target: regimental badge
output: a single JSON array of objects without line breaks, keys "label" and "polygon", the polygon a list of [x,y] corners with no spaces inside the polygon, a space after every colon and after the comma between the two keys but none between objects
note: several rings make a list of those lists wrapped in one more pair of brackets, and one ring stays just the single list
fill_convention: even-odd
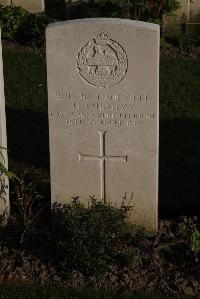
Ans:
[{"label": "regimental badge", "polygon": [[126,74],[128,66],[128,62],[126,54],[122,47],[116,42],[110,39],[109,36],[102,32],[100,32],[97,36],[86,44],[80,51],[77,56],[77,69],[81,77],[88,83],[94,86],[101,87],[105,87],[112,86],[120,82]]}]

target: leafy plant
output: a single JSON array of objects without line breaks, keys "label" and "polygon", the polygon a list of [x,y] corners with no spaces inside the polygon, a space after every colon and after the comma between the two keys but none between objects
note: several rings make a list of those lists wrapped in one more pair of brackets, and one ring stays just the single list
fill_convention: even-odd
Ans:
[{"label": "leafy plant", "polygon": [[3,162],[4,163],[0,162],[0,178],[2,174],[6,175],[9,179],[18,179],[16,175],[13,172],[9,171],[8,170],[5,166],[5,160],[4,156],[2,152],[2,150],[7,150],[7,149],[1,146],[0,147],[0,155],[2,158]]},{"label": "leafy plant", "polygon": [[45,37],[45,31],[46,27],[49,23],[55,20],[51,18],[44,14],[34,14],[30,13],[21,7],[17,6],[11,6],[13,5],[0,8],[0,25],[2,29],[2,37],[12,41],[16,41],[21,43],[26,44],[30,43],[32,45],[33,43],[40,46],[44,43]]},{"label": "leafy plant", "polygon": [[86,208],[77,197],[73,199],[72,203],[64,205],[56,204],[53,207],[53,211],[52,215],[54,223],[53,224],[53,238],[55,242],[57,255],[57,259],[61,269],[66,266],[70,269],[78,270],[87,275],[91,275],[95,272],[100,273],[106,270],[110,264],[115,263],[128,262],[130,259],[130,255],[119,249],[119,245],[123,242],[123,238],[126,227],[127,212],[132,208],[123,206],[120,208],[114,207],[107,203],[98,201],[93,197],[91,199],[91,204]]},{"label": "leafy plant", "polygon": [[21,7],[17,6],[7,6],[0,9],[0,25],[2,29],[2,37],[5,38],[12,40],[14,40],[17,33],[24,20],[24,19],[28,14],[28,12]]},{"label": "leafy plant", "polygon": [[187,233],[187,238],[188,248],[194,253],[196,264],[199,260],[200,246],[200,226],[199,221],[197,217],[191,218],[184,217],[183,219]]},{"label": "leafy plant", "polygon": [[[170,14],[177,9],[180,5],[180,0],[89,0],[83,13],[84,18],[86,13],[87,16],[112,17],[116,17],[132,19],[152,22],[156,23],[161,24],[163,14]],[[83,1],[82,6],[84,7]]]},{"label": "leafy plant", "polygon": [[[0,155],[1,159],[0,164],[0,200],[3,201],[4,201],[5,205],[7,204],[6,201],[6,190],[8,187],[5,177],[7,177],[12,180],[17,179],[18,179],[16,175],[12,172],[8,171],[8,170],[5,165],[5,161],[6,163],[4,156],[2,152],[4,150],[8,150],[0,145]],[[7,208],[6,208],[3,213],[1,211],[0,218],[0,226],[6,222]]]},{"label": "leafy plant", "polygon": [[44,197],[36,191],[36,186],[33,181],[30,180],[30,174],[28,170],[24,169],[20,174],[18,180],[15,184],[14,196],[15,200],[15,204],[17,219],[18,223],[21,228],[21,234],[20,243],[22,244],[29,241],[29,237],[32,238],[36,232],[37,226],[40,221],[41,214],[45,207],[45,205],[43,201]]},{"label": "leafy plant", "polygon": [[16,36],[16,39],[20,42],[21,42],[25,44],[33,44],[39,46],[43,45],[45,40],[45,30],[47,25],[55,21],[55,19],[49,18],[47,15],[43,14],[38,15],[36,14],[28,14],[24,19],[20,26]]}]

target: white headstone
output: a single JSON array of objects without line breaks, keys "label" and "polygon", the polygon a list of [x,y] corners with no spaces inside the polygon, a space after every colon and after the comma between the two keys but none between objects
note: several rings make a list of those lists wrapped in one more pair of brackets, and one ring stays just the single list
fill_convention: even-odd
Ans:
[{"label": "white headstone", "polygon": [[[6,124],[5,107],[4,86],[3,71],[2,50],[1,41],[0,44],[0,146],[4,148],[7,148],[7,143]],[[8,219],[10,207],[9,206],[9,184],[8,179],[5,175],[0,172],[0,217],[2,220],[2,215],[4,220],[6,221],[7,217]],[[2,155],[0,155],[0,162],[7,168],[8,165],[7,152],[5,149],[0,149]],[[1,40],[1,30],[0,32],[0,42]]]},{"label": "white headstone", "polygon": [[32,13],[39,13],[44,11],[45,9],[45,4],[44,0],[13,0],[12,3],[13,5],[17,6],[21,6],[28,11]]},{"label": "white headstone", "polygon": [[134,199],[131,203],[134,207],[130,218],[131,222],[144,227],[150,232],[156,232],[157,228],[158,192],[158,126],[159,78],[159,26],[154,24],[118,19],[85,19],[58,23],[50,25],[47,30],[47,56],[50,144],[52,202],[66,203],[71,201],[72,197],[79,196],[82,202],[88,203],[91,195],[121,207],[124,197]]}]

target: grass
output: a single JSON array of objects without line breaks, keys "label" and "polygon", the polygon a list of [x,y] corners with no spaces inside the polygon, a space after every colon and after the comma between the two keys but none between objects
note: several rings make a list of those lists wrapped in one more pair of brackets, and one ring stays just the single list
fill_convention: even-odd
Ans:
[{"label": "grass", "polygon": [[[199,154],[200,142],[199,134],[200,130],[200,60],[166,57],[162,57],[160,67],[160,191],[160,217],[171,217],[184,214],[196,214],[199,209],[199,201],[200,187],[199,180],[200,158]],[[3,51],[4,61],[5,89],[6,97],[8,139],[9,157],[17,162],[27,162],[37,167],[49,171],[48,115],[47,114],[47,96],[45,55],[44,50],[28,50],[14,49],[10,48]]]},{"label": "grass", "polygon": [[46,73],[46,66],[44,54],[44,50],[29,50],[13,49],[12,48],[4,50],[4,66],[5,84],[6,104],[7,108],[28,110],[32,111],[43,112],[47,112],[47,96]]},{"label": "grass", "polygon": [[46,70],[44,51],[40,50],[28,50],[8,49],[4,51],[4,64],[5,86],[6,103],[7,113],[8,148],[10,149],[9,158],[19,162],[28,162],[38,168],[48,169],[49,165],[48,125],[47,104]]},{"label": "grass", "polygon": [[161,59],[160,70],[160,120],[171,119],[200,120],[200,59],[198,60],[166,57]]},{"label": "grass", "polygon": [[17,286],[19,287],[6,285],[4,286],[0,286],[0,299],[34,299],[38,298],[43,299],[74,299],[189,299],[188,297],[182,296],[175,296],[155,295],[149,296],[151,295],[139,295],[127,293],[118,294],[113,292],[96,291],[88,289],[66,289],[59,287],[50,287],[28,286],[30,287],[24,286]]},{"label": "grass", "polygon": [[160,77],[160,215],[169,217],[184,214],[198,214],[199,208],[199,200],[200,188],[198,180],[199,176],[200,158],[199,154],[200,142],[199,136],[200,128],[200,60],[185,59],[177,58],[168,58],[161,58]]}]

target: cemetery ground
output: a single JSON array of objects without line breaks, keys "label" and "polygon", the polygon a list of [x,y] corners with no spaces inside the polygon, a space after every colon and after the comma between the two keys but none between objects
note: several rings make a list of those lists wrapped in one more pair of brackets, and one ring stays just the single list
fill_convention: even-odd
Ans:
[{"label": "cemetery ground", "polygon": [[[20,287],[12,286],[12,288],[8,285],[1,287],[0,285],[1,299],[7,299],[5,298],[14,299],[38,299],[36,298],[45,299],[47,298],[52,299],[82,299],[80,298],[87,299],[169,299],[169,296],[159,295],[136,295],[125,293],[121,294],[114,292],[93,290],[87,289],[68,289],[56,287],[41,287],[37,286],[33,287],[21,286]],[[170,296],[170,299],[188,299],[188,297],[184,296]]]},{"label": "cemetery ground", "polygon": [[[200,59],[168,56],[161,56],[160,83],[160,138],[159,217],[160,221],[158,234],[153,237],[145,237],[140,229],[134,233],[123,223],[127,212],[125,208],[119,209],[98,203],[94,199],[92,213],[81,206],[77,199],[63,210],[56,206],[53,213],[56,225],[51,228],[49,213],[50,199],[48,125],[45,53],[43,49],[36,49],[9,46],[3,48],[8,140],[10,170],[16,173],[19,179],[11,183],[11,206],[12,214],[8,226],[0,231],[0,282],[14,285],[33,283],[47,285],[55,284],[66,287],[81,288],[111,289],[115,291],[125,291],[147,293],[166,293],[173,298],[173,294],[189,295],[198,298],[200,291],[198,219],[192,216],[199,216],[199,196],[200,192],[199,175],[200,160],[199,155],[200,141],[199,137],[200,127]],[[102,294],[98,298],[109,298]],[[112,299],[116,295],[110,295]]]},{"label": "cemetery ground", "polygon": [[[27,287],[23,286],[17,287],[13,285],[11,289],[9,285],[1,287],[0,285],[1,297],[3,299],[7,298],[12,299],[34,299],[38,298],[43,299],[49,298],[50,299],[74,299],[72,298],[79,299],[81,298],[86,299],[169,299],[169,296],[159,295],[153,295],[155,296],[147,295],[133,295],[127,293],[121,294],[115,292],[103,291],[96,291],[88,289],[87,290],[83,289],[68,289],[56,287],[37,287],[39,286],[31,287]],[[184,296],[170,296],[170,299],[188,299],[188,297]]]}]

